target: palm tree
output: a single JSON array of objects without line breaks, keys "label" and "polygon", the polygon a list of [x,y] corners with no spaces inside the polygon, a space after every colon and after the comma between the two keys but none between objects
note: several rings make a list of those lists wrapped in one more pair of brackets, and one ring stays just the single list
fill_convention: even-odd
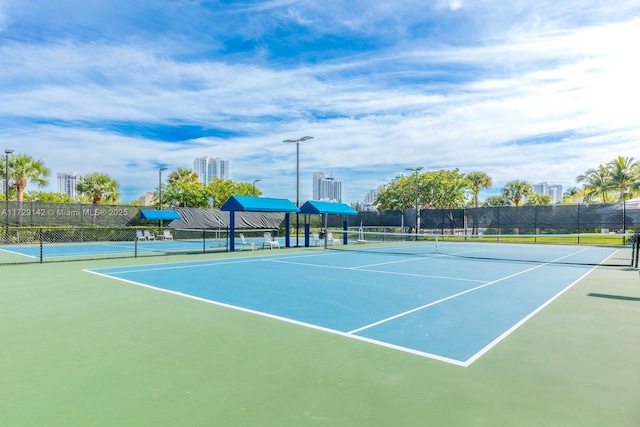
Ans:
[{"label": "palm tree", "polygon": [[609,168],[599,164],[599,167],[595,169],[592,168],[587,170],[584,175],[580,175],[576,178],[576,182],[584,184],[585,197],[585,201],[588,202],[601,198],[603,203],[608,203],[608,195],[609,191],[608,187],[609,175]]},{"label": "palm tree", "polygon": [[616,160],[611,161],[606,165],[608,172],[608,180],[606,188],[612,191],[616,190],[620,192],[620,199],[623,204],[623,212],[622,227],[623,233],[626,232],[626,200],[630,190],[632,191],[639,179],[640,171],[640,163],[636,162],[633,157],[626,157],[618,156]]},{"label": "palm tree", "polygon": [[168,184],[174,184],[178,182],[187,183],[194,183],[199,182],[199,177],[196,173],[189,169],[185,168],[177,168],[176,170],[171,172],[168,177]]},{"label": "palm tree", "polygon": [[[466,177],[471,184],[471,189],[473,193],[473,199],[475,208],[479,208],[479,199],[478,201],[479,192],[484,188],[490,188],[492,185],[492,180],[490,176],[483,172],[478,171],[474,171],[467,174],[466,173]],[[472,216],[473,221],[472,226],[472,234],[477,234],[478,220],[478,211],[474,210]]]},{"label": "palm tree", "polygon": [[507,183],[502,191],[503,196],[509,200],[514,204],[516,208],[519,206],[521,200],[527,197],[533,193],[533,186],[525,181],[515,180]]},{"label": "palm tree", "polygon": [[[39,187],[47,186],[48,182],[47,178],[50,176],[50,171],[41,160],[37,160],[30,156],[25,154],[17,154],[10,157],[9,162],[8,181],[12,182],[17,194],[16,198],[18,203],[18,211],[17,221],[20,226],[22,223],[22,206],[25,190],[29,182],[34,184]],[[2,168],[2,172],[6,169],[3,161]]]},{"label": "palm tree", "polygon": [[109,175],[98,173],[94,173],[83,176],[78,183],[76,188],[79,193],[92,199],[92,224],[95,224],[96,220],[97,206],[104,200],[112,202],[117,202],[119,196],[118,191],[118,184]]},{"label": "palm tree", "polygon": [[[24,154],[16,154],[9,158],[9,180],[13,182],[13,185],[17,193],[17,200],[20,204],[23,200],[24,192],[29,182],[34,184],[39,187],[43,187],[47,185],[50,171],[41,160],[34,160],[31,156]],[[4,166],[2,170],[4,173]]]},{"label": "palm tree", "polygon": [[532,185],[524,181],[515,180],[507,183],[502,191],[503,196],[508,200],[514,204],[516,209],[515,212],[516,218],[514,230],[514,234],[519,234],[518,219],[518,208],[520,203],[523,198],[527,198],[529,196],[533,193],[533,189]]},{"label": "palm tree", "polygon": [[474,206],[477,208],[479,205],[478,196],[480,191],[484,188],[490,188],[492,185],[492,178],[484,172],[477,171],[473,171],[466,175],[467,179],[471,182],[471,187],[473,194]]}]

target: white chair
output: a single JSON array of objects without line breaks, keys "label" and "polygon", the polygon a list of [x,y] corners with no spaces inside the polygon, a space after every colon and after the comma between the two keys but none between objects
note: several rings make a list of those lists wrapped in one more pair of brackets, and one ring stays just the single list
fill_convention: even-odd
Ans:
[{"label": "white chair", "polygon": [[156,240],[154,235],[153,235],[147,230],[144,231],[144,236],[145,240]]},{"label": "white chair", "polygon": [[144,240],[148,240],[145,236],[141,230],[136,230],[136,240],[140,241]]},{"label": "white chair", "polygon": [[164,229],[163,232],[162,236],[161,236],[163,240],[174,240],[174,239],[173,235],[172,235],[170,230],[166,229]]},{"label": "white chair", "polygon": [[312,239],[311,244],[312,246],[316,246],[320,245],[322,241],[320,238],[318,233],[312,233]]},{"label": "white chair", "polygon": [[239,236],[241,240],[240,248],[241,250],[246,246],[250,246],[252,251],[255,250],[255,244],[253,241],[249,242],[246,239],[243,233],[240,233]]},{"label": "white chair", "polygon": [[271,250],[274,246],[279,248],[280,246],[278,240],[273,238],[272,237],[270,232],[265,232],[264,235],[264,240],[262,244],[263,250],[267,244]]},{"label": "white chair", "polygon": [[326,236],[327,238],[327,242],[329,242],[333,245],[339,244],[341,243],[339,239],[333,237],[332,232],[327,232]]}]

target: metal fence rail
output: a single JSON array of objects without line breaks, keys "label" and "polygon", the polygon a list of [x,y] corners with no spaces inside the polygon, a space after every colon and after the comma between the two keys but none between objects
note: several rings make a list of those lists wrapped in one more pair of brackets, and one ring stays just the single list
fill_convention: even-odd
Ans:
[{"label": "metal fence rail", "polygon": [[16,264],[39,263],[95,259],[124,258],[185,253],[223,252],[228,250],[228,231],[224,229],[194,229],[184,230],[131,227],[34,227],[4,226],[0,240],[0,264]]}]

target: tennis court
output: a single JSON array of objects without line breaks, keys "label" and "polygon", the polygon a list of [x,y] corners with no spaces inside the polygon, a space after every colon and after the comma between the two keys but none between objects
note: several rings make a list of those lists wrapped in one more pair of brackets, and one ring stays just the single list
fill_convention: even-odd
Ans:
[{"label": "tennis court", "polygon": [[276,318],[467,367],[517,327],[592,270],[594,266],[557,264],[553,262],[582,254],[586,248],[566,247],[559,248],[536,247],[527,249],[531,258],[533,249],[550,259],[539,263],[490,260],[464,259],[441,254],[420,257],[361,251],[326,251],[302,254],[271,256],[255,256],[238,260],[218,260],[89,270],[94,273],[161,290]]},{"label": "tennis court", "polygon": [[[468,258],[444,247],[414,254],[401,253],[398,243],[390,253],[369,243],[325,250],[321,247],[95,260],[59,263],[5,265],[0,270],[0,334],[3,344],[0,422],[7,425],[96,426],[250,425],[513,426],[637,426],[640,417],[640,287],[637,269],[561,262],[573,251],[586,249],[585,245],[537,246],[527,245],[505,251],[559,251],[543,262]],[[619,254],[599,252],[605,263]],[[478,249],[466,243],[462,250]]]},{"label": "tennis court", "polygon": [[[22,244],[0,245],[0,252],[5,254],[13,262],[18,262],[21,256],[26,260],[34,260],[41,259],[45,261],[53,261],[67,259],[75,259],[94,256],[98,257],[119,256],[127,256],[164,253],[227,251],[228,239],[222,238],[207,238],[205,239],[165,240],[143,241],[118,241],[96,242],[51,243],[37,244]],[[283,245],[285,240],[281,239]]]}]

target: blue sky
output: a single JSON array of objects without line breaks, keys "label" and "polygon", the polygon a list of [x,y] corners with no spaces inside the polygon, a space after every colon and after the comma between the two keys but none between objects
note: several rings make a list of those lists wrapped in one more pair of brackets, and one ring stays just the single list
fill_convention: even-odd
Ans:
[{"label": "blue sky", "polygon": [[473,0],[323,1],[111,0],[0,0],[0,146],[41,159],[54,172],[47,191],[56,191],[56,172],[106,173],[119,182],[122,201],[130,201],[157,186],[159,168],[191,168],[195,157],[210,156],[230,160],[231,180],[257,183],[266,197],[296,198],[296,146],[281,141],[309,135],[315,138],[300,144],[300,200],[311,198],[313,171],[320,171],[343,181],[343,202],[360,202],[369,190],[388,182],[403,169],[421,166],[428,170],[459,168],[462,172],[483,171],[493,177],[494,187],[485,196],[498,192],[505,183],[513,179],[576,186],[575,177],[619,155],[640,159],[640,43],[640,0],[543,0],[531,1]]}]

